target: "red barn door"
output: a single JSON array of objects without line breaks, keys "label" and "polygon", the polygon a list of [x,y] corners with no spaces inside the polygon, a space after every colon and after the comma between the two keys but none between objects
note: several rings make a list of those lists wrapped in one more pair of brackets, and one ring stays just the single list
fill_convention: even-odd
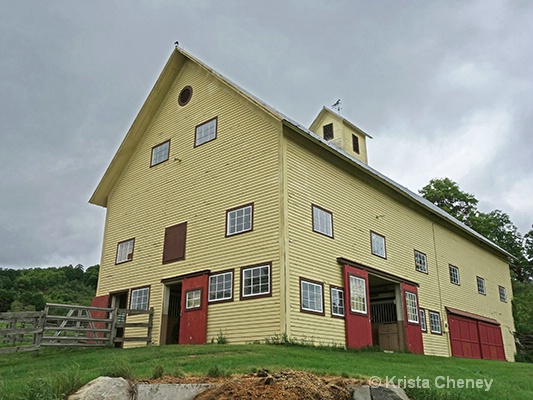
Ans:
[{"label": "red barn door", "polygon": [[208,281],[209,275],[207,274],[197,276],[183,279],[182,284],[181,318],[180,323],[179,344],[205,344],[207,337]]},{"label": "red barn door", "polygon": [[[402,282],[402,293],[404,308],[404,317],[406,333],[406,338],[407,350],[415,354],[423,354],[424,352],[422,334],[420,323],[420,318],[418,298],[417,287]],[[410,320],[407,309],[409,300],[413,316],[412,320]]]},{"label": "red barn door", "polygon": [[344,269],[345,307],[346,311],[345,324],[346,346],[349,348],[360,348],[366,346],[372,346],[372,330],[370,316],[370,304],[369,293],[368,272],[345,264]]}]

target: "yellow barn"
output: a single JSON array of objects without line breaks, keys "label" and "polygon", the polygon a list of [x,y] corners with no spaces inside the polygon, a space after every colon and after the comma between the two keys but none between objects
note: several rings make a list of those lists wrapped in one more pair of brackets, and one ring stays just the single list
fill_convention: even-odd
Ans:
[{"label": "yellow barn", "polygon": [[356,347],[379,345],[382,349],[434,355],[513,360],[515,352],[508,253],[427,201],[368,166],[366,141],[370,136],[328,108],[323,108],[309,129],[273,109],[181,49],[175,49],[89,202],[107,208],[99,281],[94,304],[133,309],[155,308],[153,341],[157,344],[184,343],[204,343],[222,334],[230,343],[247,343],[278,335],[320,343]]}]

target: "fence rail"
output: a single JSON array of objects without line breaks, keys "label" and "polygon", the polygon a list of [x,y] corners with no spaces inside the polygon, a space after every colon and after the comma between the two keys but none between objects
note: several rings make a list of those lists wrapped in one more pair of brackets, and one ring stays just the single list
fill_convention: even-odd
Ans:
[{"label": "fence rail", "polygon": [[47,303],[43,312],[0,313],[0,354],[24,351],[36,351],[41,347],[102,347],[121,346],[125,342],[144,342],[147,346],[151,345],[154,309],[144,310],[116,309],[63,304]]}]

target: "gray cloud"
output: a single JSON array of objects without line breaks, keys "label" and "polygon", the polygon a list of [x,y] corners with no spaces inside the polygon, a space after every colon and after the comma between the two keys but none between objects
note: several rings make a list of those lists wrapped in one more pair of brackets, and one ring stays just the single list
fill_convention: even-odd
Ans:
[{"label": "gray cloud", "polygon": [[476,195],[484,212],[497,208],[507,212],[524,233],[533,222],[532,186],[533,144],[529,130],[532,125],[533,59],[533,3],[526,1],[451,1],[377,2],[341,0],[333,2],[293,1],[154,1],[138,4],[127,1],[39,2],[0,0],[0,94],[1,98],[0,197],[0,267],[27,267],[83,263],[87,266],[99,262],[105,210],[86,203],[168,58],[175,40],[193,54],[263,100],[303,124],[309,124],[322,107],[342,98],[342,115],[375,137],[369,146],[371,165],[414,191],[434,177],[449,177],[459,182],[461,188]]}]

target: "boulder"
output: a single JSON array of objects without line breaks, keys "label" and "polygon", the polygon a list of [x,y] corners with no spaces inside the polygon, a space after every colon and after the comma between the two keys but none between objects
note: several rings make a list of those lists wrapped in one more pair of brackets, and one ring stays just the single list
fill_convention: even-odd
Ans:
[{"label": "boulder", "polygon": [[90,382],[68,398],[68,400],[131,400],[133,397],[131,387],[128,381],[122,378],[100,377]]}]

